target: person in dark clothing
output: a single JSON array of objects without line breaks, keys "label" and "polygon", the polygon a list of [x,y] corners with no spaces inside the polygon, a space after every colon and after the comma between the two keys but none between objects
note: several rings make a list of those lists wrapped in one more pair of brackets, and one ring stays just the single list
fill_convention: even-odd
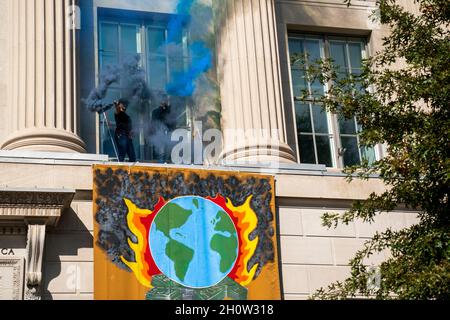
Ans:
[{"label": "person in dark clothing", "polygon": [[115,140],[118,150],[119,161],[124,162],[126,154],[128,156],[129,162],[136,162],[136,157],[132,140],[133,136],[132,129],[132,120],[126,112],[128,106],[128,102],[124,99],[120,99],[114,103],[116,108],[115,117],[116,127],[115,136]]},{"label": "person in dark clothing", "polygon": [[159,163],[163,163],[169,161],[170,155],[170,148],[171,136],[172,132],[176,129],[176,120],[174,116],[171,111],[171,106],[165,99],[159,107],[155,109],[152,113],[152,130],[154,149],[156,159]]}]

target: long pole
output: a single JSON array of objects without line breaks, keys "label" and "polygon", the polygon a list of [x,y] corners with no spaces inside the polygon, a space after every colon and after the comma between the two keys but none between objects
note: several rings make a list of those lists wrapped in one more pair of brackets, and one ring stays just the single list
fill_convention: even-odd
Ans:
[{"label": "long pole", "polygon": [[120,162],[120,161],[117,149],[110,129],[110,125],[106,115],[106,113],[107,112],[103,111],[103,115],[107,126],[109,135],[112,143],[115,154],[117,158],[117,161]]}]

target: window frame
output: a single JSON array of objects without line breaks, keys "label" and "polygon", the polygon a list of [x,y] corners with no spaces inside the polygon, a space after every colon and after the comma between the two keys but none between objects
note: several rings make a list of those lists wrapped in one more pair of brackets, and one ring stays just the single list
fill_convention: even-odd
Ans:
[{"label": "window frame", "polygon": [[[97,24],[96,68],[97,72],[96,79],[97,84],[104,65],[103,58],[103,53],[111,52],[104,49],[102,44],[103,38],[103,25],[113,25],[118,28],[117,35],[117,50],[113,54],[117,54],[117,63],[121,64],[124,58],[127,54],[122,49],[122,26],[132,26],[136,28],[136,35],[137,39],[136,46],[136,54],[140,54],[140,66],[145,70],[147,82],[150,84],[150,80],[151,74],[149,65],[149,61],[153,58],[164,58],[165,61],[166,83],[171,82],[171,60],[170,55],[166,53],[156,54],[150,52],[148,40],[149,30],[164,30],[164,37],[166,42],[168,35],[167,27],[162,23],[153,24],[153,19],[128,17],[126,18],[99,14]],[[100,154],[110,154],[104,148],[104,139],[109,140],[108,124],[113,128],[116,122],[108,116],[108,122],[101,115],[97,120],[99,130],[96,138]],[[135,142],[136,153],[140,156],[139,162],[153,162],[155,159],[146,159],[145,145],[153,149],[153,145],[146,143],[143,132],[139,132],[136,137]],[[184,124],[177,127],[179,128],[189,129],[193,126],[192,117],[192,107],[187,100],[185,110],[177,119],[184,117],[185,119]],[[183,46],[189,45],[190,33],[183,31]],[[188,51],[184,49],[182,58],[186,68],[186,63],[191,58]],[[122,84],[116,85],[114,83],[111,87],[112,90],[122,91]],[[150,117],[154,109],[150,108],[147,113]],[[159,91],[164,91],[157,88],[150,88],[150,90]],[[148,119],[139,119],[140,122],[150,120]],[[139,122],[138,126],[143,125]]]},{"label": "window frame", "polygon": [[[321,44],[320,52],[321,52],[321,59],[327,59],[331,58],[330,41],[343,42],[346,44],[346,56],[347,70],[352,71],[352,67],[348,44],[351,42],[361,44],[362,49],[361,54],[362,59],[366,59],[370,56],[369,47],[369,41],[367,37],[349,36],[327,33],[297,32],[288,32],[288,42],[292,39],[302,40],[303,39],[318,39]],[[356,137],[358,146],[358,150],[359,160],[362,161],[363,157],[361,149],[359,130],[360,126],[357,122],[356,117],[353,118],[356,130],[356,134],[349,134],[341,133],[339,121],[339,116],[335,113],[327,112],[331,150],[332,163],[333,167],[327,167],[327,169],[341,169],[345,168],[344,161],[344,155],[341,137]],[[299,156],[298,163],[301,163],[301,151],[300,147],[298,126],[296,122],[297,115],[296,110],[296,103],[311,104],[311,97],[302,101],[296,99],[295,95],[292,71],[292,67],[289,62],[290,86],[292,98],[292,106],[294,118],[294,125],[296,146]],[[381,159],[382,154],[381,145],[377,145],[373,147],[375,160]],[[328,94],[330,83],[324,84],[324,95]],[[314,148],[316,160],[316,166],[318,163],[318,151],[315,143]],[[288,54],[288,62],[291,56],[289,43],[287,46]],[[308,89],[311,94],[311,85],[308,81]],[[314,131],[311,135],[315,135]]]}]

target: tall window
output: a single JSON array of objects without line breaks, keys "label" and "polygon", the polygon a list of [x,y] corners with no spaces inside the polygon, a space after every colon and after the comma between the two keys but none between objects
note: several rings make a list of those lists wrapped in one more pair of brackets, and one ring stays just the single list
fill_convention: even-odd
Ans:
[{"label": "tall window", "polygon": [[292,55],[296,54],[300,58],[304,58],[292,66],[292,81],[294,89],[294,97],[301,97],[305,91],[310,95],[306,99],[302,100],[295,98],[295,107],[298,143],[300,150],[300,159],[302,163],[317,164],[324,164],[329,167],[333,167],[332,147],[333,136],[330,123],[330,115],[323,111],[321,106],[313,103],[312,98],[316,95],[323,95],[326,89],[317,81],[313,82],[309,81],[306,75],[304,62],[308,63],[321,58],[324,54],[324,44],[322,39],[302,36],[289,39],[289,47]]},{"label": "tall window", "polygon": [[[361,73],[362,59],[366,56],[366,45],[364,39],[338,38],[324,36],[302,35],[289,35],[289,49],[291,57],[296,57],[297,62],[291,65],[292,81],[295,105],[296,122],[298,142],[301,163],[316,164],[323,164],[328,167],[347,166],[358,164],[364,159],[375,161],[375,149],[361,146],[359,136],[361,129],[355,118],[351,119],[345,119],[324,111],[321,105],[314,104],[314,97],[324,95],[328,87],[321,84],[318,80],[312,82],[307,76],[305,70],[309,63],[322,59],[331,58],[338,68],[338,75],[342,78]],[[305,98],[304,92],[308,93]]]},{"label": "tall window", "polygon": [[[148,100],[141,103],[138,107],[129,108],[128,112],[133,122],[134,137],[133,141],[138,161],[150,161],[154,159],[154,149],[146,134],[153,110],[158,107],[158,100],[152,97],[160,97],[165,94],[166,86],[170,80],[170,75],[177,71],[181,71],[185,68],[188,57],[187,50],[180,49],[175,53],[168,53],[164,45],[167,40],[167,19],[162,18],[156,19],[130,19],[128,14],[125,19],[124,15],[114,16],[99,16],[99,73],[107,72],[109,66],[115,65],[119,66],[129,58],[138,55],[140,56],[140,65],[145,71],[147,83],[150,90],[150,96]],[[100,153],[107,154],[112,158],[116,158],[111,137],[115,128],[114,117],[114,110],[110,110],[107,114],[108,121],[102,118],[100,120]],[[171,97],[172,111],[177,115],[177,126],[185,128],[190,127],[190,110],[184,98]],[[124,94],[123,83],[114,83],[109,89],[104,102],[106,104],[118,99]],[[185,48],[187,44],[187,35],[183,35],[179,42],[181,48]]]}]

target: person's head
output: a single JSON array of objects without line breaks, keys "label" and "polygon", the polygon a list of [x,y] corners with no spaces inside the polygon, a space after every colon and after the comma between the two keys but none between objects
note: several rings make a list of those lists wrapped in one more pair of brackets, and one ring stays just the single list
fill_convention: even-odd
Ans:
[{"label": "person's head", "polygon": [[118,111],[122,112],[126,112],[126,111],[128,107],[128,101],[125,99],[122,98],[120,99],[116,102],[116,104]]}]

